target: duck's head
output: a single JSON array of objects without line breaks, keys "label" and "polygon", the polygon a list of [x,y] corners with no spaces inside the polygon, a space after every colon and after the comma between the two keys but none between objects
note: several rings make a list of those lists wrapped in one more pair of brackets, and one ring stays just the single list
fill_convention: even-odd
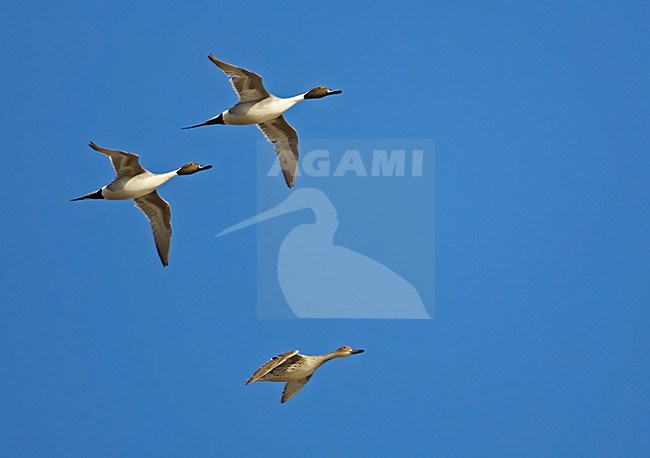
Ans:
[{"label": "duck's head", "polygon": [[334,351],[335,354],[339,357],[345,357],[349,356],[353,354],[363,353],[365,351],[362,349],[353,349],[352,347],[348,346],[342,346]]},{"label": "duck's head", "polygon": [[189,175],[205,170],[212,168],[212,165],[206,165],[202,166],[194,162],[190,162],[185,164],[177,170],[177,175]]},{"label": "duck's head", "polygon": [[331,95],[337,94],[341,94],[343,90],[331,90],[324,86],[317,86],[307,92],[304,96],[305,99],[316,99],[325,97]]}]

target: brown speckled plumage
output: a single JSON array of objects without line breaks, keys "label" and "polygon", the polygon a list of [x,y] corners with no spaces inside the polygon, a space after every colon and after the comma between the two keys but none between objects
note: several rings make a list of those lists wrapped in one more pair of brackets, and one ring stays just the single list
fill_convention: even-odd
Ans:
[{"label": "brown speckled plumage", "polygon": [[310,379],[316,369],[326,362],[332,359],[344,357],[363,352],[365,350],[355,350],[347,346],[343,346],[332,352],[322,355],[301,355],[298,350],[287,352],[276,356],[261,366],[245,383],[246,385],[256,381],[281,382],[286,382],[281,401],[283,403],[287,401],[297,393]]}]

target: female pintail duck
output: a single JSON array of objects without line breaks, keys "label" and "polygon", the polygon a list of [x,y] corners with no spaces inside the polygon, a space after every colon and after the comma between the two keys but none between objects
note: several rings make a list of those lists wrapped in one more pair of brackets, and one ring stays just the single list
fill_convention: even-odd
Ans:
[{"label": "female pintail duck", "polygon": [[232,86],[239,97],[239,102],[231,108],[212,118],[199,124],[183,128],[187,129],[216,124],[235,125],[247,125],[256,124],[269,142],[273,143],[287,184],[290,188],[294,185],[299,154],[298,149],[298,137],[294,128],[286,122],[282,115],[286,111],[304,100],[317,99],[336,94],[341,94],[342,90],[330,90],[323,86],[316,87],[304,93],[288,98],[280,98],[269,93],[264,87],[260,76],[248,70],[224,62],[209,54],[209,59],[229,77]]},{"label": "female pintail duck", "polygon": [[176,170],[160,174],[151,173],[140,165],[138,155],[126,152],[104,148],[90,142],[89,146],[99,152],[109,156],[116,173],[115,180],[97,191],[71,200],[76,201],[88,199],[127,200],[133,199],[136,206],[143,212],[150,222],[157,250],[162,263],[166,267],[168,263],[171,241],[171,212],[169,204],[159,196],[156,189],[173,178],[184,175],[190,175],[200,171],[211,169],[211,165],[202,166],[193,162],[188,163]]},{"label": "female pintail duck", "polygon": [[258,381],[279,382],[286,382],[281,399],[281,403],[285,403],[304,387],[305,384],[309,381],[316,369],[328,361],[337,358],[341,358],[364,352],[364,350],[358,349],[354,349],[348,346],[343,346],[332,352],[322,355],[301,355],[297,349],[274,357],[258,369],[245,383],[247,385],[252,382]]}]

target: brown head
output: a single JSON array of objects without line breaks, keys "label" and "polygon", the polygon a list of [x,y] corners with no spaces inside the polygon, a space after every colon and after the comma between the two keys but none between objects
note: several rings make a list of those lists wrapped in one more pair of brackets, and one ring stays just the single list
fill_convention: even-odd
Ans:
[{"label": "brown head", "polygon": [[208,165],[202,166],[195,162],[191,162],[185,164],[177,170],[177,175],[189,175],[205,170],[212,168],[212,165]]},{"label": "brown head", "polygon": [[325,97],[331,95],[337,94],[341,94],[343,90],[330,90],[324,86],[318,86],[308,91],[304,96],[304,99],[316,99]]},{"label": "brown head", "polygon": [[353,354],[363,353],[365,351],[361,349],[354,349],[348,346],[342,346],[334,351],[333,353],[334,353],[339,357],[345,357],[349,356]]}]

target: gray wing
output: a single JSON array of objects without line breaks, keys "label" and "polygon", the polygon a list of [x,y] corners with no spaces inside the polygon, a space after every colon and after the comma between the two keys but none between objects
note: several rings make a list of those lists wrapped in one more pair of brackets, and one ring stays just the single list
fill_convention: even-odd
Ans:
[{"label": "gray wing", "polygon": [[211,54],[208,55],[209,59],[227,75],[230,77],[230,81],[233,88],[239,97],[240,102],[254,101],[263,99],[271,96],[264,87],[260,76],[253,72],[227,63],[220,60]]},{"label": "gray wing", "polygon": [[296,381],[287,382],[284,388],[281,399],[281,404],[286,402],[293,397],[296,393],[300,391],[311,378],[313,374],[312,374],[304,378]]},{"label": "gray wing", "polygon": [[150,222],[157,251],[163,266],[167,266],[170,252],[172,228],[171,225],[171,212],[169,204],[157,194],[157,190],[145,196],[135,199],[135,205],[143,212]]},{"label": "gray wing", "polygon": [[294,350],[276,356],[261,366],[245,383],[247,385],[252,382],[256,381],[265,376],[275,368],[282,364],[292,357],[298,354],[300,350]]},{"label": "gray wing", "polygon": [[299,156],[297,133],[293,127],[287,123],[282,115],[272,120],[264,123],[258,124],[258,127],[262,132],[268,141],[274,144],[274,147],[287,184],[290,188],[294,186]]},{"label": "gray wing", "polygon": [[138,155],[122,151],[100,147],[92,142],[88,145],[95,150],[110,157],[111,162],[116,173],[116,179],[124,177],[133,177],[146,171],[139,163],[139,157]]}]

